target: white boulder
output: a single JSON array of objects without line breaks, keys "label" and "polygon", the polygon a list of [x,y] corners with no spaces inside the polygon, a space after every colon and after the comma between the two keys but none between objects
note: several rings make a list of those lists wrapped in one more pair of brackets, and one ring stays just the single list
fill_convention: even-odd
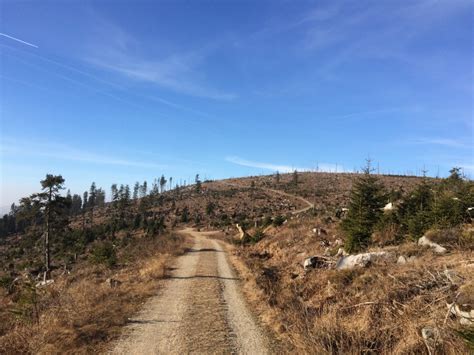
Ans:
[{"label": "white boulder", "polygon": [[425,235],[418,240],[418,245],[423,246],[427,246],[433,249],[435,253],[439,254],[443,254],[447,252],[447,249],[438,244],[433,242],[428,238]]},{"label": "white boulder", "polygon": [[336,265],[336,269],[351,269],[357,267],[366,267],[371,263],[377,261],[384,260],[388,261],[394,259],[394,254],[384,251],[374,252],[365,253],[354,255],[342,256],[339,260]]},{"label": "white boulder", "polygon": [[455,315],[459,320],[460,324],[468,326],[473,326],[474,324],[474,309],[471,308],[466,305],[460,305],[456,303],[447,303],[447,306],[451,314]]},{"label": "white boulder", "polygon": [[304,269],[307,270],[314,267],[316,263],[316,258],[314,257],[309,257],[304,260],[303,265]]},{"label": "white boulder", "polygon": [[407,259],[402,255],[400,255],[397,261],[397,264],[401,264],[402,265],[407,263]]}]

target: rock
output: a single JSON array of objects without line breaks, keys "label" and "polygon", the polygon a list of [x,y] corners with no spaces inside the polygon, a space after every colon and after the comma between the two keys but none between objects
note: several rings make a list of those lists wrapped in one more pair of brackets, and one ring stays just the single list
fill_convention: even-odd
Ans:
[{"label": "rock", "polygon": [[465,307],[456,303],[447,303],[447,306],[451,313],[459,319],[459,323],[462,325],[469,326],[473,326],[474,324],[474,309]]},{"label": "rock", "polygon": [[463,283],[464,279],[455,272],[456,271],[445,269],[444,272],[443,272],[447,279],[454,285],[460,285]]},{"label": "rock", "polygon": [[440,337],[440,333],[438,329],[433,327],[426,327],[421,329],[421,334],[425,342],[428,346],[432,348],[436,346],[437,343],[439,343]]},{"label": "rock", "polygon": [[122,283],[121,281],[111,278],[107,278],[109,279],[106,279],[105,283],[109,285],[111,288],[115,288],[121,285]]},{"label": "rock", "polygon": [[400,255],[397,261],[397,264],[401,264],[402,265],[407,263],[407,259],[402,255]]},{"label": "rock", "polygon": [[459,320],[460,324],[467,326],[474,326],[474,284],[465,284],[459,288],[457,296],[447,300],[447,306],[452,315],[456,316]]},{"label": "rock", "polygon": [[334,243],[336,247],[337,246],[342,246],[344,244],[342,240],[340,239],[336,239]]},{"label": "rock", "polygon": [[394,254],[384,251],[380,252],[372,252],[346,256],[342,256],[339,260],[336,265],[336,269],[351,269],[355,267],[367,267],[370,263],[381,260],[389,260],[394,258]]},{"label": "rock", "polygon": [[383,211],[389,211],[393,210],[394,207],[392,202],[389,203],[388,203],[383,207]]},{"label": "rock", "polygon": [[314,268],[316,263],[316,258],[314,257],[309,257],[304,260],[303,265],[304,269],[307,270],[311,268]]},{"label": "rock", "polygon": [[306,258],[303,263],[303,266],[305,270],[307,270],[313,268],[320,268],[329,267],[330,263],[329,258],[328,258],[321,256],[311,256],[313,257]]},{"label": "rock", "polygon": [[427,246],[431,248],[433,248],[434,252],[438,254],[442,254],[446,253],[447,249],[438,244],[433,242],[425,236],[422,236],[418,241],[418,245],[423,246]]}]

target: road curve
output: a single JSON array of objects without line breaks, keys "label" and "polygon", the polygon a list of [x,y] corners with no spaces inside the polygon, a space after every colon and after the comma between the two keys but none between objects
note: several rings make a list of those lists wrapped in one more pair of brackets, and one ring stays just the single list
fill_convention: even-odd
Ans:
[{"label": "road curve", "polygon": [[206,232],[197,232],[191,229],[182,231],[194,238],[194,245],[189,252],[178,258],[170,277],[163,281],[163,286],[158,295],[150,299],[144,306],[141,312],[131,319],[123,335],[110,353],[117,354],[158,354],[203,353],[269,354],[269,341],[265,334],[255,321],[246,304],[240,291],[240,284],[227,259],[225,244],[206,237]]},{"label": "road curve", "polygon": [[[313,208],[314,208],[314,204],[312,203],[308,200],[300,196],[291,194],[284,191],[268,188],[259,186],[258,188],[262,190],[277,194],[288,197],[300,200],[301,201],[307,205],[306,207],[296,210],[289,212],[293,215],[296,215],[307,211]],[[219,183],[229,186],[241,188],[250,188],[249,186],[241,185],[234,183],[227,182],[223,181],[219,181]]]}]

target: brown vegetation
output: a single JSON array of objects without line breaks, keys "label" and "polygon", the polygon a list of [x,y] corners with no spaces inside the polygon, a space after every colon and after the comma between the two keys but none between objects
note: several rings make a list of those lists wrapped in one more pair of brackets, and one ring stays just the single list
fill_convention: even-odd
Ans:
[{"label": "brown vegetation", "polygon": [[[247,284],[246,293],[265,321],[286,341],[288,349],[309,354],[315,349],[327,353],[359,353],[366,352],[389,353],[423,353],[428,351],[421,334],[422,328],[430,326],[440,330],[440,338],[433,349],[434,353],[467,354],[472,343],[472,329],[460,326],[458,319],[447,316],[447,302],[455,297],[460,286],[448,278],[446,270],[453,272],[464,285],[474,285],[474,261],[472,235],[470,244],[449,244],[450,254],[443,256],[438,256],[428,249],[419,247],[413,241],[384,249],[406,257],[416,257],[415,261],[402,265],[391,263],[374,264],[368,267],[349,270],[338,270],[322,268],[304,271],[302,265],[304,258],[313,255],[323,255],[328,249],[334,254],[337,233],[319,236],[312,234],[313,218],[301,218],[276,229],[268,229],[264,238],[258,244],[250,244],[238,250],[235,255],[245,262],[240,264],[234,260]],[[454,239],[449,230],[445,242]],[[462,232],[467,233],[468,225]]]},{"label": "brown vegetation", "polygon": [[111,268],[104,265],[91,263],[87,259],[77,264],[70,272],[60,275],[58,271],[53,276],[55,282],[45,287],[34,287],[34,282],[26,275],[1,290],[0,317],[0,353],[63,353],[67,352],[88,353],[103,350],[108,342],[118,337],[123,326],[128,323],[129,319],[140,307],[146,298],[156,294],[159,284],[159,280],[165,276],[170,258],[184,251],[183,236],[172,234],[154,238],[141,238],[118,252],[116,266]]}]

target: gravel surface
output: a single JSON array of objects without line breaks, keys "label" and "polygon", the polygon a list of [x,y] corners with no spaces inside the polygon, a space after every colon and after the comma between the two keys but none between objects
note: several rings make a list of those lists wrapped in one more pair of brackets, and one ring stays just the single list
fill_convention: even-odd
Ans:
[{"label": "gravel surface", "polygon": [[124,354],[191,353],[211,353],[264,354],[269,353],[269,343],[265,333],[261,330],[247,306],[240,290],[240,283],[227,259],[225,243],[205,237],[209,234],[188,229],[184,231],[194,239],[193,248],[184,255],[178,258],[169,278],[165,279],[158,295],[150,299],[144,306],[141,312],[131,319],[122,336],[111,353]]}]

